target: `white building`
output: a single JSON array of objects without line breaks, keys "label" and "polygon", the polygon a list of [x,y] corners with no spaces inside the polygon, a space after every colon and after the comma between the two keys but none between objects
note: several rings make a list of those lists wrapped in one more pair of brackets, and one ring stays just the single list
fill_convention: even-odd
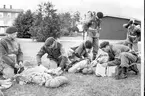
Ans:
[{"label": "white building", "polygon": [[2,9],[1,7],[0,10],[0,34],[4,34],[7,27],[12,26],[12,25],[14,21],[16,17],[17,19],[17,17],[20,12],[24,12],[23,11],[22,9],[12,9],[12,5],[11,4],[9,8],[6,8],[5,4]]}]

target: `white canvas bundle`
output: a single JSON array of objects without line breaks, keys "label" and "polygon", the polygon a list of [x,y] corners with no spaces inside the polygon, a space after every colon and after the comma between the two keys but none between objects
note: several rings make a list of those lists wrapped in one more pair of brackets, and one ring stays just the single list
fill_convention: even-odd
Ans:
[{"label": "white canvas bundle", "polygon": [[107,66],[107,68],[106,75],[109,76],[115,76],[115,71],[117,66]]},{"label": "white canvas bundle", "polygon": [[88,64],[88,60],[83,60],[73,65],[68,71],[69,72],[74,73],[79,71],[79,70],[87,67],[89,63]]},{"label": "white canvas bundle", "polygon": [[115,76],[115,71],[117,66],[104,66],[101,64],[97,64],[95,73],[97,77],[98,76],[105,77],[106,76],[110,77],[111,76]]},{"label": "white canvas bundle", "polygon": [[102,64],[97,64],[95,73],[97,77],[98,76],[104,77],[107,76],[106,73],[106,68],[108,68],[101,65]]}]

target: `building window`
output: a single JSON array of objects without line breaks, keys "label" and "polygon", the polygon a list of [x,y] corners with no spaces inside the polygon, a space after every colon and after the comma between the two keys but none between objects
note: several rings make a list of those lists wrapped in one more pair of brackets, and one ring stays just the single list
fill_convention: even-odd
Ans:
[{"label": "building window", "polygon": [[11,18],[11,13],[8,13],[7,16],[9,18]]},{"label": "building window", "polygon": [[0,34],[4,34],[5,32],[4,28],[0,28]]},{"label": "building window", "polygon": [[17,18],[18,14],[19,13],[15,13],[15,18]]},{"label": "building window", "polygon": [[0,21],[0,26],[3,26],[4,25],[4,21]]},{"label": "building window", "polygon": [[4,13],[0,12],[0,18],[3,18],[3,14]]},{"label": "building window", "polygon": [[12,26],[12,21],[8,21],[10,22],[7,22],[7,26]]}]

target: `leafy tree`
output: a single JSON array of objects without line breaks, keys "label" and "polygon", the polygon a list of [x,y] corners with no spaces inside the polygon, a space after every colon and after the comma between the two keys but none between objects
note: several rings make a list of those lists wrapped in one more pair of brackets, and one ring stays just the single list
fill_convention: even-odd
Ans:
[{"label": "leafy tree", "polygon": [[72,21],[72,27],[75,26],[76,26],[76,22],[79,22],[80,20],[80,12],[78,11],[76,11],[73,16]]},{"label": "leafy tree", "polygon": [[65,12],[67,13],[63,13],[59,14],[59,17],[61,21],[61,29],[65,28],[69,28],[71,25],[72,20],[71,15],[69,12]]},{"label": "leafy tree", "polygon": [[49,2],[46,3],[42,3],[38,5],[38,9],[35,13],[35,18],[34,16],[35,21],[33,22],[33,26],[31,27],[29,32],[30,32],[32,36],[36,38],[37,41],[44,41],[49,37],[51,36],[55,38],[59,38],[61,33],[60,30],[61,24],[60,19],[57,13],[55,12],[58,10],[54,9],[54,5],[53,5]]},{"label": "leafy tree", "polygon": [[24,14],[23,12],[19,14],[17,18],[15,20],[13,26],[16,26],[18,30],[18,37],[21,38],[30,38],[31,34],[29,32],[30,27],[31,27],[34,20],[33,16],[33,12],[32,14],[31,10],[27,10]]},{"label": "leafy tree", "polygon": [[70,33],[69,29],[71,26],[72,22],[72,18],[70,17],[72,17],[70,13],[68,12],[64,13],[60,13],[59,16],[61,23],[61,34],[62,32],[61,36],[62,35],[68,36]]}]

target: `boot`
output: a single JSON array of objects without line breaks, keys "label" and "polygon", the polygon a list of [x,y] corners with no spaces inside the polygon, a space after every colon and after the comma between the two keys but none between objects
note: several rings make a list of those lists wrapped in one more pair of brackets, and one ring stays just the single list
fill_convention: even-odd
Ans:
[{"label": "boot", "polygon": [[96,55],[94,53],[93,56],[92,60],[95,60],[96,59]]},{"label": "boot", "polygon": [[118,69],[118,72],[115,78],[116,80],[123,79],[127,78],[127,68],[125,67],[120,67],[120,66],[116,69]]},{"label": "boot", "polygon": [[122,68],[119,66],[118,65],[116,69],[115,72],[116,70],[115,79],[118,80],[119,79],[122,72]]},{"label": "boot", "polygon": [[127,67],[123,67],[123,71],[120,79],[128,78],[127,77]]},{"label": "boot", "polygon": [[135,64],[130,67],[132,71],[134,71],[136,76],[137,74],[138,76],[139,71],[136,64]]}]

